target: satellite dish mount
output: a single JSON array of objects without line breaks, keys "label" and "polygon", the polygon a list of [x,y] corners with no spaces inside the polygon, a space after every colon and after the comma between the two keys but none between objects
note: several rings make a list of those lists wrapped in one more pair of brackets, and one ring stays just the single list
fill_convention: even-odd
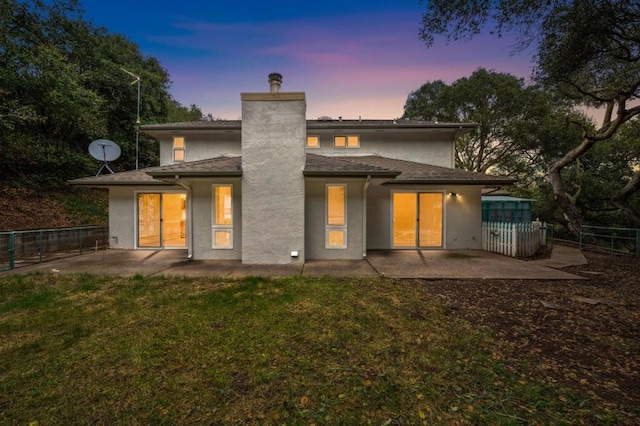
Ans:
[{"label": "satellite dish mount", "polygon": [[109,167],[108,163],[117,159],[121,153],[121,149],[115,142],[105,139],[93,140],[89,146],[89,152],[92,157],[103,162],[101,167],[96,174],[96,176],[100,175],[105,168],[109,173],[114,174],[113,170]]}]

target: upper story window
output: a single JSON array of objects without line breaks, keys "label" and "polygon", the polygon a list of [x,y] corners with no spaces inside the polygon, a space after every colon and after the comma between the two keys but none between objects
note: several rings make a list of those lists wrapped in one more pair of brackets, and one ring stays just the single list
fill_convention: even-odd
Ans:
[{"label": "upper story window", "polygon": [[334,148],[359,148],[359,136],[355,135],[339,135],[334,137]]},{"label": "upper story window", "polygon": [[307,136],[307,140],[306,145],[307,148],[319,148],[319,137],[317,136]]},{"label": "upper story window", "polygon": [[185,141],[184,137],[179,137],[177,136],[173,138],[173,162],[184,162],[186,158]]}]

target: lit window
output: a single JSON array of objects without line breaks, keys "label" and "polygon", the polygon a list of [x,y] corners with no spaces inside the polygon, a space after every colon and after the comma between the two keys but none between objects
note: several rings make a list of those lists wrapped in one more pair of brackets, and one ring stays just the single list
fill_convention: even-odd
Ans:
[{"label": "lit window", "polygon": [[334,136],[334,148],[359,148],[359,136],[355,135],[350,135],[344,136]]},{"label": "lit window", "polygon": [[212,230],[213,248],[222,248],[229,249],[233,248],[233,210],[232,185],[215,185],[213,188],[213,196],[214,200],[213,211],[213,223]]},{"label": "lit window", "polygon": [[308,136],[307,139],[306,147],[309,148],[319,148],[319,137],[317,136]]},{"label": "lit window", "polygon": [[346,185],[342,184],[336,185],[330,184],[326,186],[326,207],[325,246],[332,249],[339,248],[347,248],[347,243],[346,234],[347,230],[346,209]]},{"label": "lit window", "polygon": [[185,162],[185,142],[184,137],[173,137],[173,152],[174,162]]}]

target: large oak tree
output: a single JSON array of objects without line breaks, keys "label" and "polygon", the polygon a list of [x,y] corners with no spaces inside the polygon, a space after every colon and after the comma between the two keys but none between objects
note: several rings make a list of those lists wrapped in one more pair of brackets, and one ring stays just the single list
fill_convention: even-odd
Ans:
[{"label": "large oak tree", "polygon": [[[516,33],[520,51],[533,48],[536,63],[535,78],[542,84],[557,91],[578,106],[604,109],[602,121],[594,126],[577,119],[574,123],[582,128],[582,138],[578,144],[562,152],[548,164],[548,175],[556,202],[563,211],[572,232],[577,233],[583,220],[582,214],[565,188],[562,173],[565,168],[573,164],[596,144],[606,141],[611,144],[612,138],[623,125],[640,114],[640,106],[636,104],[640,96],[640,3],[636,1],[616,0],[553,0],[542,2],[531,0],[462,1],[428,0],[422,22],[420,33],[427,46],[432,45],[440,35],[449,40],[469,38],[488,28],[499,36],[509,32]],[[631,220],[640,225],[640,215],[629,201],[640,189],[640,171],[636,173],[613,197],[613,201]]]}]

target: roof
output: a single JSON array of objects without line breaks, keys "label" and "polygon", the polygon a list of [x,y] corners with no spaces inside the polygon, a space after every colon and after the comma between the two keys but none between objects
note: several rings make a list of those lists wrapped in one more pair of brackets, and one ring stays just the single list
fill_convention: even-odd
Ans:
[{"label": "roof", "polygon": [[[477,185],[509,185],[515,183],[514,179],[467,171],[371,155],[365,156],[326,156],[308,153],[303,176],[312,177],[351,177],[366,176],[388,178],[387,184],[454,184]],[[166,185],[170,183],[159,179],[163,178],[188,177],[242,177],[241,157],[223,156],[209,159],[175,164],[113,174],[90,177],[73,180],[68,183],[76,185],[99,186],[132,185]]]},{"label": "roof", "polygon": [[107,174],[70,180],[69,183],[73,185],[92,186],[109,186],[132,185],[168,185],[168,183],[155,179],[147,173],[153,168],[145,168],[131,171],[120,172],[112,174]]},{"label": "roof", "polygon": [[362,156],[340,157],[342,159],[348,161],[352,161],[401,172],[396,178],[386,183],[389,184],[395,184],[406,183],[419,184],[426,183],[449,184],[492,185],[509,185],[515,183],[514,179],[504,177],[494,176],[488,174],[425,164],[388,158],[374,155]]},{"label": "roof", "polygon": [[482,197],[482,201],[485,202],[535,202],[535,200],[533,199],[522,198],[510,196],[501,196],[503,195],[497,196],[483,195]]},{"label": "roof", "polygon": [[152,168],[147,171],[150,176],[157,177],[173,177],[177,175],[181,176],[196,177],[227,176],[242,176],[241,158],[237,156],[233,157],[229,156],[223,156],[214,158],[189,162],[183,162],[165,166]]},{"label": "roof", "polygon": [[306,156],[306,162],[304,171],[304,175],[311,177],[334,176],[364,176],[389,177],[395,177],[401,173],[396,170],[391,170],[387,168],[346,159],[342,157],[332,157],[308,153]]},{"label": "roof", "polygon": [[[459,130],[464,133],[473,130],[479,126],[475,123],[442,123],[418,120],[394,119],[319,119],[315,120],[306,120],[307,128],[312,129],[337,129],[341,128],[350,129],[380,128],[409,129],[448,129]],[[236,130],[241,129],[242,120],[217,120],[207,121],[202,120],[198,121],[169,123],[144,124],[140,126],[140,130],[144,132],[158,130],[172,131],[181,130]]]}]

